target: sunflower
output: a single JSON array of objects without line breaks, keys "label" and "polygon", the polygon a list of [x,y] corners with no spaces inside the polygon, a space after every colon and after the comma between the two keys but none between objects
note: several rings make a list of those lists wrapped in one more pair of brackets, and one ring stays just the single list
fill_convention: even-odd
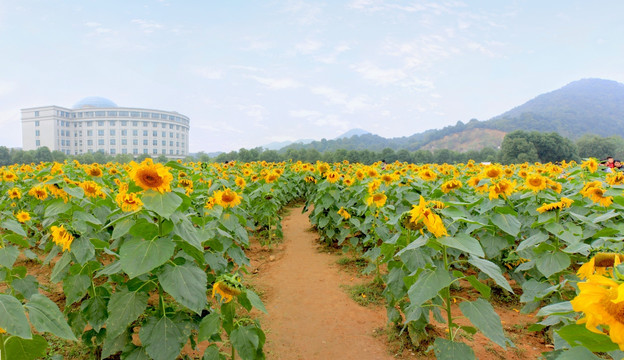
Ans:
[{"label": "sunflower", "polygon": [[74,239],[74,237],[61,225],[60,227],[55,226],[51,226],[53,242],[62,247],[62,251],[70,250],[70,246]]},{"label": "sunflower", "polygon": [[368,185],[368,190],[369,194],[372,194],[378,190],[381,185],[381,181],[378,179],[373,179]]},{"label": "sunflower", "polygon": [[350,219],[351,216],[342,206],[338,211],[337,213],[343,217],[346,220]]},{"label": "sunflower", "polygon": [[21,197],[21,193],[20,189],[16,188],[11,188],[13,189],[8,190],[8,194],[11,199],[20,199]]},{"label": "sunflower", "polygon": [[503,175],[503,171],[501,167],[497,165],[488,165],[483,171],[483,176],[488,178],[491,179],[496,179],[502,176]]},{"label": "sunflower", "polygon": [[584,197],[590,198],[593,202],[598,203],[602,206],[607,207],[611,205],[613,200],[612,196],[604,197],[605,190],[601,187],[590,187],[583,191],[582,193]]},{"label": "sunflower", "polygon": [[356,178],[361,181],[362,180],[365,178],[365,173],[362,169],[358,169],[355,174]]},{"label": "sunflower", "polygon": [[48,196],[47,190],[43,187],[39,186],[35,186],[29,190],[28,194],[40,200],[45,200]]},{"label": "sunflower", "polygon": [[515,191],[516,183],[506,179],[502,179],[489,187],[489,199],[497,198],[500,196],[506,198],[512,194]]},{"label": "sunflower", "polygon": [[232,207],[232,208],[240,204],[242,197],[234,191],[230,189],[226,188],[226,189],[222,191],[218,190],[212,195],[216,204],[220,205],[225,208]]},{"label": "sunflower", "polygon": [[244,189],[246,185],[244,178],[236,176],[235,183],[239,188]]},{"label": "sunflower", "polygon": [[191,179],[187,178],[181,178],[178,183],[180,187],[184,188],[187,195],[188,195],[193,192],[193,182]]},{"label": "sunflower", "polygon": [[92,181],[85,181],[81,183],[80,182],[79,187],[83,189],[86,196],[89,197],[93,198],[98,197],[104,198],[105,194],[101,191],[101,186],[96,183]]},{"label": "sunflower", "polygon": [[547,211],[558,210],[569,207],[573,202],[573,200],[564,197],[560,200],[562,201],[546,204],[544,204],[540,207],[536,209],[538,212],[542,213]]},{"label": "sunflower", "polygon": [[446,182],[441,185],[441,190],[446,194],[457,189],[463,188],[462,187],[462,183],[458,180],[453,179]]},{"label": "sunflower", "polygon": [[3,174],[3,180],[9,182],[15,181],[17,179],[17,175],[14,173],[10,171],[8,171]]},{"label": "sunflower", "polygon": [[598,168],[598,163],[594,158],[590,158],[587,160],[582,162],[581,167],[585,168],[591,172],[592,173],[596,172]]},{"label": "sunflower", "polygon": [[607,173],[606,180],[609,185],[620,185],[624,184],[624,173],[619,171],[616,171],[608,174]]},{"label": "sunflower", "polygon": [[443,209],[447,206],[442,201],[436,200],[430,200],[428,201],[427,202],[427,206],[430,206],[435,209]]},{"label": "sunflower", "polygon": [[16,219],[21,223],[23,223],[30,220],[31,218],[28,212],[22,211],[21,211],[16,214],[15,215]]},{"label": "sunflower", "polygon": [[314,178],[314,176],[309,175],[311,176],[307,176],[303,179],[308,183],[317,183],[316,178]]},{"label": "sunflower", "polygon": [[532,190],[534,192],[538,192],[545,189],[547,185],[547,182],[545,177],[538,174],[528,174],[525,180],[525,187],[528,189]]},{"label": "sunflower", "polygon": [[134,163],[130,171],[129,175],[138,186],[145,190],[151,189],[162,193],[171,191],[170,184],[173,179],[173,176],[166,167],[159,163],[154,164],[151,158],[147,158],[140,164]]},{"label": "sunflower", "polygon": [[219,301],[221,303],[227,303],[231,301],[234,297],[240,295],[243,289],[240,279],[237,275],[225,274],[218,277],[216,282],[213,285],[212,295],[213,299],[218,294],[220,298]]},{"label": "sunflower", "polygon": [[213,208],[215,204],[215,198],[213,197],[209,197],[206,202],[206,203],[204,207],[208,209],[213,209]]},{"label": "sunflower", "polygon": [[424,169],[420,171],[419,171],[418,175],[422,180],[429,181],[433,181],[437,179],[437,174],[431,170],[429,169]]},{"label": "sunflower", "polygon": [[102,177],[103,173],[101,169],[98,164],[93,164],[90,166],[86,166],[85,171],[89,176],[96,177]]},{"label": "sunflower", "polygon": [[579,293],[571,302],[574,311],[583,313],[584,317],[578,320],[577,323],[584,324],[588,330],[600,334],[605,332],[605,326],[608,327],[608,335],[613,342],[619,345],[620,350],[624,350],[624,296],[618,295],[624,292],[624,284],[621,284],[608,276],[594,275],[590,275],[585,282],[578,283]]},{"label": "sunflower", "polygon": [[340,178],[340,174],[338,172],[334,171],[327,171],[325,174],[325,176],[327,180],[329,183],[333,183],[337,182]]},{"label": "sunflower", "polygon": [[271,172],[268,172],[264,178],[264,179],[266,183],[272,183],[276,181],[280,176],[280,174],[274,171],[269,171]]},{"label": "sunflower", "polygon": [[382,207],[386,203],[387,197],[382,191],[381,193],[377,193],[371,194],[370,195],[367,199],[367,204],[370,206],[374,204],[378,207]]},{"label": "sunflower", "polygon": [[410,223],[413,223],[415,225],[422,223],[426,226],[428,231],[430,232],[437,238],[448,235],[444,224],[441,218],[427,207],[427,203],[424,198],[420,195],[420,201],[418,205],[413,205],[413,209],[409,212],[410,218]]},{"label": "sunflower", "polygon": [[369,167],[367,167],[366,170],[366,176],[373,178],[378,177],[378,172],[375,168]]},{"label": "sunflower", "polygon": [[399,176],[394,174],[383,174],[381,177],[381,181],[382,181],[388,186],[389,186],[395,181],[399,178]]},{"label": "sunflower", "polygon": [[350,176],[347,175],[343,177],[343,184],[347,185],[345,186],[350,186],[354,184],[355,180]]},{"label": "sunflower", "polygon": [[116,197],[116,201],[120,208],[125,212],[130,212],[138,210],[142,208],[143,204],[141,200],[140,200],[135,193],[130,193],[120,192]]}]

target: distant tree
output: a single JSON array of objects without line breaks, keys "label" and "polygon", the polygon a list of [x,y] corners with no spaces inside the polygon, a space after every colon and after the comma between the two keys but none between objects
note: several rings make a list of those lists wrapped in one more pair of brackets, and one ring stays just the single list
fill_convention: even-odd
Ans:
[{"label": "distant tree", "polygon": [[55,151],[52,151],[52,157],[53,161],[59,162],[63,162],[67,157],[66,154],[61,151],[57,150],[53,150]]},{"label": "distant tree", "polygon": [[162,154],[157,157],[156,162],[163,164],[167,163],[170,160],[163,154]]},{"label": "distant tree", "polygon": [[421,164],[428,163],[432,163],[433,161],[433,157],[432,153],[428,150],[420,149],[422,150],[418,150],[413,153],[414,163]]},{"label": "distant tree", "polygon": [[11,158],[9,150],[6,146],[0,146],[0,166],[4,166],[12,164],[11,163]]},{"label": "distant tree", "polygon": [[53,160],[51,151],[50,150],[47,146],[36,148],[34,156],[35,158],[35,162],[50,162]]},{"label": "distant tree", "polygon": [[[152,157],[148,154],[141,154],[137,156],[136,160],[137,162],[141,162],[148,158],[150,158]],[[96,163],[97,161],[97,156],[96,157]],[[95,154],[97,155],[97,153]]]},{"label": "distant tree", "polygon": [[531,136],[525,131],[518,130],[506,134],[501,145],[501,162],[505,164],[528,162],[534,162],[539,161],[538,151],[530,139]]},{"label": "distant tree", "polygon": [[402,149],[396,152],[396,160],[400,161],[398,162],[403,162],[412,163],[413,161],[413,157],[408,150],[404,149]]},{"label": "distant tree", "polygon": [[114,161],[117,162],[121,164],[125,164],[130,162],[134,160],[133,156],[129,154],[118,154],[114,157]]},{"label": "distant tree", "polygon": [[586,134],[579,139],[576,143],[578,150],[578,155],[582,158],[586,158],[593,157],[599,159],[603,159],[609,156],[619,156],[615,154],[624,142],[620,136],[605,137],[601,137],[597,135],[592,135]]},{"label": "distant tree", "polygon": [[378,160],[385,160],[386,163],[390,163],[396,161],[397,159],[396,153],[393,149],[386,147],[381,152],[380,157],[382,157]]}]

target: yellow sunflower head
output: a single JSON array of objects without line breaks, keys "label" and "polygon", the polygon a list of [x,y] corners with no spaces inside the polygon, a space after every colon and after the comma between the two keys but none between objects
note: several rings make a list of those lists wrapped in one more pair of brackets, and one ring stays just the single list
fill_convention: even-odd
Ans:
[{"label": "yellow sunflower head", "polygon": [[138,186],[145,190],[150,189],[162,193],[171,191],[170,184],[173,179],[173,175],[169,172],[168,168],[159,163],[154,164],[151,158],[147,158],[140,164],[133,166],[129,175]]},{"label": "yellow sunflower head", "polygon": [[30,220],[31,218],[28,212],[22,211],[21,211],[16,214],[15,215],[16,219],[21,223],[23,223]]}]

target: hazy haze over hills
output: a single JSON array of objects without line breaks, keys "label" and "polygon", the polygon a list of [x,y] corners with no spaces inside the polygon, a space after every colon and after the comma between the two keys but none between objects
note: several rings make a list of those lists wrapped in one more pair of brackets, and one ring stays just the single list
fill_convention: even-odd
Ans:
[{"label": "hazy haze over hills", "polygon": [[427,149],[437,149],[446,148],[457,151],[478,150],[484,147],[499,147],[505,133],[516,130],[551,132],[557,132],[566,137],[574,139],[586,134],[595,134],[603,136],[619,135],[624,137],[624,84],[612,80],[596,79],[582,79],[571,83],[559,89],[542,94],[527,102],[487,121],[471,120],[465,124],[459,121],[456,125],[437,130],[430,130],[405,137],[387,139],[370,133],[361,135],[352,130],[356,136],[349,137],[341,136],[334,140],[314,141],[305,145],[294,144],[287,146],[297,148],[311,148],[321,151],[341,149],[352,150],[365,150],[379,151],[385,148],[415,150],[422,148]]}]

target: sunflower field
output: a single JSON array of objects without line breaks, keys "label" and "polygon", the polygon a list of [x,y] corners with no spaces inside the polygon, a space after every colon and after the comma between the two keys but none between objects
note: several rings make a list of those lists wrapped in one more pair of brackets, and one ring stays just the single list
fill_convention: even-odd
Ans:
[{"label": "sunflower field", "polygon": [[[302,199],[322,243],[353,249],[369,261],[368,269],[383,285],[389,320],[415,337],[434,335],[430,348],[438,359],[474,359],[469,337],[479,331],[503,351],[515,346],[505,332],[493,305],[492,294],[501,291],[520,298],[523,313],[535,314],[531,331],[546,333],[553,347],[547,358],[622,358],[624,351],[624,258],[623,254],[624,174],[602,172],[593,158],[582,163],[501,165],[468,163],[452,165],[380,164],[265,162],[217,164],[169,162],[163,166],[148,159],[141,163],[83,165],[76,162],[17,165],[1,168],[0,271],[0,359],[35,359],[45,355],[47,342],[42,333],[88,345],[99,359],[115,355],[125,359],[176,359],[186,345],[194,349],[204,342],[203,359],[264,358],[263,347],[266,337],[257,321],[239,309],[266,311],[258,295],[245,286],[244,277],[249,260],[245,253],[253,235],[270,247],[272,238],[281,236],[280,210],[294,199]],[[52,297],[55,288],[62,288],[62,299]],[[38,268],[51,267],[49,274],[31,271]],[[458,318],[468,319],[470,325],[458,325]],[[466,288],[479,296],[466,297]]]}]

